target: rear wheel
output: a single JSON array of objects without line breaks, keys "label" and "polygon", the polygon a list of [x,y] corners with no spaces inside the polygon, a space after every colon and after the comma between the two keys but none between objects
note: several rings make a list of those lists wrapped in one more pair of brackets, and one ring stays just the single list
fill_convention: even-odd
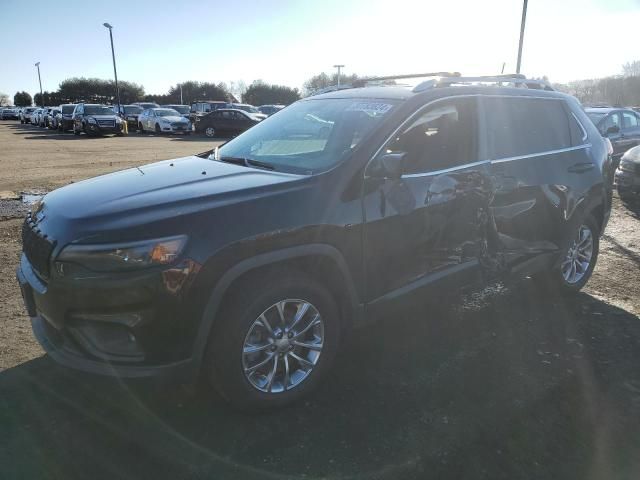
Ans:
[{"label": "rear wheel", "polygon": [[145,133],[144,128],[142,123],[139,123],[138,126],[138,131],[140,134],[144,134]]},{"label": "rear wheel", "polygon": [[573,229],[573,231],[567,242],[559,265],[545,275],[538,276],[536,280],[542,280],[550,287],[559,287],[563,292],[573,293],[577,292],[583,288],[591,277],[596,264],[599,251],[599,227],[593,216],[589,215]]},{"label": "rear wheel", "polygon": [[216,130],[212,127],[207,127],[204,131],[205,135],[210,138],[211,138],[215,137],[216,133]]},{"label": "rear wheel", "polygon": [[220,313],[209,341],[205,363],[209,381],[234,406],[244,410],[260,410],[280,407],[297,400],[313,390],[331,365],[338,348],[340,337],[339,309],[327,289],[309,277],[292,270],[282,270],[276,275],[262,276],[236,289]]},{"label": "rear wheel", "polygon": [[161,133],[161,129],[159,124],[156,123],[155,126],[155,132],[156,134],[160,134]]}]

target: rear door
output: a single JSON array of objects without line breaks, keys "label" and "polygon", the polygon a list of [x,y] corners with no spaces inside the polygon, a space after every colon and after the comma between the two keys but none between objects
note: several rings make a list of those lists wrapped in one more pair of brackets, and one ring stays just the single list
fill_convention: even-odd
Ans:
[{"label": "rear door", "polygon": [[[466,282],[472,280],[486,252],[485,229],[491,193],[488,164],[480,148],[477,97],[457,97],[438,100],[424,107],[414,115],[390,138],[367,168],[363,197],[365,216],[364,249],[368,301],[383,304],[408,292],[420,293],[423,288],[446,279]],[[381,178],[375,172],[376,164],[384,153],[400,153],[405,155],[401,178]]]},{"label": "rear door", "polygon": [[563,239],[564,227],[581,198],[580,179],[581,175],[589,174],[595,167],[585,153],[586,134],[568,108],[563,99],[547,97],[543,98],[524,96],[509,97],[501,96],[486,96],[482,98],[486,121],[491,170],[495,193],[491,206],[492,246],[499,266],[507,270],[527,274],[535,272],[558,252]]}]

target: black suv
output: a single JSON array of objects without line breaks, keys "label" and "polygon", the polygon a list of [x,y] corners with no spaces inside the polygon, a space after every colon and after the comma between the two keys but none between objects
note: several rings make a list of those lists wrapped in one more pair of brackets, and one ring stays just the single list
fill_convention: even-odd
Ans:
[{"label": "black suv", "polygon": [[[305,98],[209,153],[134,168],[69,185],[48,194],[28,216],[22,230],[24,250],[17,273],[36,338],[56,361],[74,368],[122,377],[173,376],[188,382],[202,374],[236,407],[264,408],[284,405],[311,390],[328,370],[346,332],[415,297],[438,296],[483,279],[533,277],[557,289],[575,293],[586,284],[597,260],[599,240],[610,214],[612,163],[605,141],[574,98],[522,77],[442,77],[411,88],[396,86],[352,88]],[[329,130],[296,127],[310,116]]]},{"label": "black suv", "polygon": [[79,135],[83,132],[89,135],[122,134],[122,121],[119,115],[114,112],[111,107],[97,104],[88,104],[80,103],[75,106],[72,116],[73,125],[72,126],[74,135]]}]

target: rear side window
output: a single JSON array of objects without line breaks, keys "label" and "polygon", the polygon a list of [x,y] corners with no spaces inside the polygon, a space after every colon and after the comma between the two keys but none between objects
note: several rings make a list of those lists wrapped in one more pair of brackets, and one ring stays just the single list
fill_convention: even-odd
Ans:
[{"label": "rear side window", "polygon": [[417,115],[408,125],[401,134],[394,138],[387,144],[385,149],[386,153],[406,153],[404,173],[410,174],[430,172],[460,166],[478,161],[477,152],[477,102],[475,98],[461,97],[438,102]]},{"label": "rear side window", "polygon": [[571,139],[572,146],[579,146],[584,144],[587,140],[587,134],[586,132],[573,113],[569,113],[568,116]]},{"label": "rear side window", "polygon": [[571,147],[570,123],[562,101],[549,99],[513,98],[494,97],[485,99],[489,145],[495,159],[514,157],[541,153]]},{"label": "rear side window", "polygon": [[623,128],[627,129],[630,128],[637,128],[638,126],[638,120],[635,114],[631,112],[624,112],[622,113],[623,121]]}]

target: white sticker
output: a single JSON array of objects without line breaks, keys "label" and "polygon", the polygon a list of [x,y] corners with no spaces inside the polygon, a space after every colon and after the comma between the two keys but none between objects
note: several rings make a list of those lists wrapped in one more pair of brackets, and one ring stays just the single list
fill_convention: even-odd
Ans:
[{"label": "white sticker", "polygon": [[353,102],[345,111],[360,111],[372,116],[380,116],[385,114],[392,108],[391,104],[372,102]]}]

